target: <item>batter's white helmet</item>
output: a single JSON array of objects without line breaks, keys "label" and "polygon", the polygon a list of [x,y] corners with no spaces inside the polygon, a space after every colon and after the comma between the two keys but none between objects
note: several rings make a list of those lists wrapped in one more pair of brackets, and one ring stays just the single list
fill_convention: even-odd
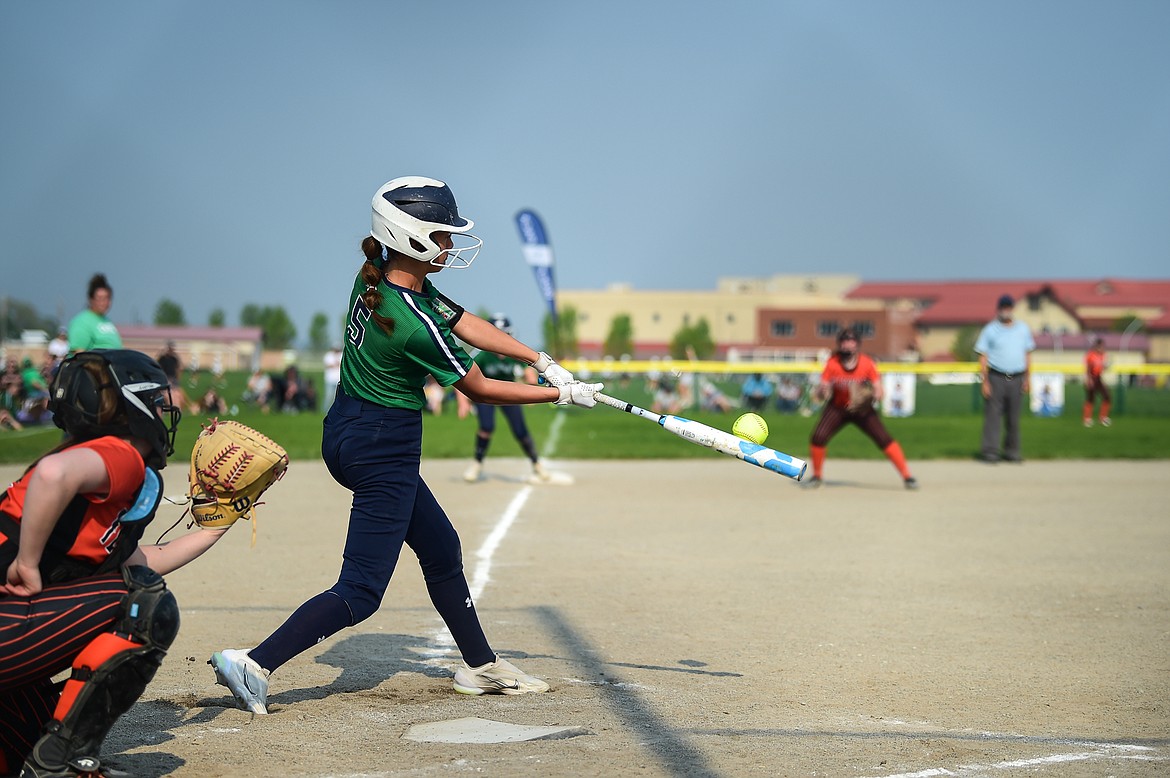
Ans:
[{"label": "batter's white helmet", "polygon": [[[372,201],[372,236],[388,248],[412,258],[438,266],[460,268],[470,266],[482,245],[482,240],[468,233],[474,222],[459,216],[456,201],[449,187],[443,181],[419,176],[408,176],[391,180],[379,188]],[[459,239],[460,245],[444,250],[432,237],[435,232],[451,233],[453,242]]]}]

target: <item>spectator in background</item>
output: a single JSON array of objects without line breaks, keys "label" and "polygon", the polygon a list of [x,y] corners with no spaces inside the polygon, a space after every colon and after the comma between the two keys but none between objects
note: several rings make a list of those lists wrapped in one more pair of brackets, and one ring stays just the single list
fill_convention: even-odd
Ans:
[{"label": "spectator in background", "polygon": [[90,279],[88,287],[88,307],[73,317],[68,328],[68,336],[69,348],[71,352],[85,351],[99,348],[112,349],[122,348],[122,341],[116,327],[107,317],[112,301],[112,290],[104,274],[97,273]]},{"label": "spectator in background", "polygon": [[7,427],[15,431],[19,431],[23,430],[23,426],[11,413],[7,408],[0,407],[0,429]]},{"label": "spectator in background", "polygon": [[270,376],[258,367],[248,379],[247,386],[242,398],[244,402],[257,404],[265,414],[269,412],[269,402],[273,384]]},{"label": "spectator in background", "polygon": [[665,414],[676,414],[680,412],[683,406],[683,401],[678,386],[678,378],[671,375],[661,375],[657,381],[657,388],[654,393],[651,408],[654,413]]},{"label": "spectator in background", "polygon": [[780,413],[790,414],[798,411],[803,394],[803,388],[788,376],[782,376],[777,389],[776,408]]},{"label": "spectator in background", "polygon": [[443,404],[447,390],[429,373],[426,377],[423,390],[426,402],[426,410],[433,415],[440,415],[442,412]]},{"label": "spectator in background", "polygon": [[303,377],[295,365],[289,365],[282,376],[281,410],[286,413],[296,413],[313,409],[316,401],[315,390],[310,382]]},{"label": "spectator in background", "polygon": [[64,327],[59,327],[56,336],[48,343],[48,353],[51,360],[49,378],[51,379],[55,374],[62,360],[68,355],[69,351],[68,330]]},{"label": "spectator in background", "polygon": [[1104,379],[1103,374],[1106,364],[1104,340],[1099,336],[1094,338],[1092,348],[1086,353],[1085,400],[1083,407],[1083,425],[1090,428],[1093,424],[1093,413],[1096,397],[1100,395],[1101,401],[1099,413],[1099,420],[1102,426],[1107,427],[1111,425],[1110,411],[1111,407],[1111,396],[1110,391]]},{"label": "spectator in background", "polygon": [[14,415],[19,408],[22,397],[23,381],[18,364],[13,360],[9,360],[5,363],[3,373],[0,377],[0,390],[3,394],[1,401],[5,409]]},{"label": "spectator in background", "polygon": [[[978,354],[982,381],[981,392],[984,399],[984,420],[980,458],[984,462],[995,463],[1001,460],[1018,463],[1022,461],[1019,423],[1022,406],[1030,388],[1031,352],[1036,348],[1033,336],[1025,323],[1014,320],[1014,299],[1005,293],[997,301],[997,318],[983,327],[974,346]],[[1001,426],[1002,430],[1002,451],[1000,442]]]},{"label": "spectator in background", "polygon": [[216,392],[214,388],[209,388],[201,399],[198,408],[198,412],[208,415],[222,415],[227,413],[227,407],[225,402],[221,396]]},{"label": "spectator in background", "polygon": [[164,350],[159,355],[156,360],[167,377],[170,387],[173,401],[178,407],[195,411],[197,406],[189,401],[181,384],[182,364],[173,341],[168,341]]},{"label": "spectator in background", "polygon": [[710,380],[704,376],[699,378],[700,390],[700,408],[705,411],[722,413],[729,412],[733,407],[732,403],[720,389]]},{"label": "spectator in background", "polygon": [[341,378],[342,351],[340,345],[334,343],[323,357],[324,367],[324,372],[323,376],[325,397],[324,407],[326,411],[332,406]]},{"label": "spectator in background", "polygon": [[22,396],[26,404],[32,402],[47,401],[49,395],[48,384],[40,370],[36,368],[31,358],[26,356],[22,359],[21,374]]},{"label": "spectator in background", "polygon": [[754,373],[746,379],[743,385],[741,394],[743,406],[749,410],[758,412],[765,409],[774,391],[774,387],[770,379],[765,378],[761,373]]}]

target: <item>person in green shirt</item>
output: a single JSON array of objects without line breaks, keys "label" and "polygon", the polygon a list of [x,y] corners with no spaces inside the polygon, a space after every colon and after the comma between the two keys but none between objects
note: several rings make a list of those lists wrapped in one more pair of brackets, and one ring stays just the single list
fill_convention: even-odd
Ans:
[{"label": "person in green shirt", "polygon": [[[338,582],[305,603],[253,650],[227,649],[213,653],[210,661],[219,683],[229,688],[242,708],[265,715],[270,674],[292,658],[339,631],[363,621],[378,610],[404,543],[417,555],[431,600],[447,627],[464,660],[454,673],[454,689],[464,694],[545,692],[548,684],[516,667],[493,651],[480,625],[463,569],[460,541],[452,524],[419,472],[427,373],[443,386],[453,386],[476,403],[511,405],[547,402],[592,408],[603,385],[577,382],[569,371],[442,295],[427,277],[445,268],[469,267],[483,242],[469,233],[473,222],[460,216],[451,189],[440,180],[414,176],[389,181],[373,196],[372,233],[361,243],[365,261],[351,289],[338,393],[324,420],[321,454],[334,480],[352,492],[348,530]],[[547,383],[541,386],[487,378],[455,338],[469,345],[519,360],[543,375]]]},{"label": "person in green shirt", "polygon": [[104,274],[98,272],[90,279],[88,287],[88,307],[73,317],[68,328],[69,351],[73,353],[97,349],[122,349],[122,340],[116,326],[106,317],[112,303],[112,290]]},{"label": "person in green shirt", "polygon": [[[533,472],[530,480],[535,483],[545,483],[563,480],[563,474],[555,474],[546,469],[539,459],[533,439],[527,427],[521,406],[511,405],[475,404],[475,409],[478,422],[475,442],[473,462],[464,473],[464,479],[469,482],[477,482],[481,479],[483,465],[495,428],[495,418],[497,406],[506,419],[514,437],[531,463]],[[485,376],[502,381],[523,381],[530,384],[537,383],[534,368],[512,357],[488,351],[480,351],[473,359]],[[497,313],[491,318],[492,324],[508,335],[512,335],[512,324],[506,315]]]}]

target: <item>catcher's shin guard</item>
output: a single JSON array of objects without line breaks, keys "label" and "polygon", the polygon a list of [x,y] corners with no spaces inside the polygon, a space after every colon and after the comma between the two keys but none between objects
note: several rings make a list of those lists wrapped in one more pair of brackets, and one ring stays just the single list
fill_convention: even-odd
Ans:
[{"label": "catcher's shin guard", "polygon": [[88,644],[74,661],[71,676],[67,681],[53,716],[29,757],[26,771],[59,769],[80,758],[96,764],[102,743],[113,724],[141,695],[159,667],[179,628],[179,611],[176,601],[162,577],[147,567],[131,566],[122,570],[128,591],[122,603],[122,613],[112,632],[100,635]]}]

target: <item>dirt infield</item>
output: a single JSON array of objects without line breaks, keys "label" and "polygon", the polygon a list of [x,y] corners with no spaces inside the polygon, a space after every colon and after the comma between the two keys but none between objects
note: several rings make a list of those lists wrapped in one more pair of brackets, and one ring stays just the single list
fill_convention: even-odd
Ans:
[{"label": "dirt infield", "polygon": [[[234,528],[206,557],[167,577],[183,608],[182,632],[153,684],[110,735],[104,757],[114,765],[143,776],[709,775],[714,776],[1152,776],[1170,773],[1170,481],[1166,462],[1046,462],[994,466],[954,462],[918,463],[919,492],[906,492],[888,463],[829,460],[826,486],[811,492],[770,473],[716,457],[668,462],[558,462],[555,467],[576,477],[574,486],[529,487],[520,460],[488,459],[489,480],[471,486],[459,480],[463,462],[429,462],[423,472],[459,528],[478,607],[495,649],[553,685],[550,694],[475,699],[452,692],[449,649],[411,553],[404,554],[380,613],[287,664],[272,679],[269,717],[254,717],[235,708],[205,662],[213,649],[253,646],[310,596],[332,584],[338,568],[349,498],[317,463],[295,462],[262,509],[254,549],[246,526]],[[412,725],[466,717],[518,724],[577,728],[575,737],[495,744],[419,743],[402,737]],[[166,527],[179,513],[167,505],[155,524]]]}]

